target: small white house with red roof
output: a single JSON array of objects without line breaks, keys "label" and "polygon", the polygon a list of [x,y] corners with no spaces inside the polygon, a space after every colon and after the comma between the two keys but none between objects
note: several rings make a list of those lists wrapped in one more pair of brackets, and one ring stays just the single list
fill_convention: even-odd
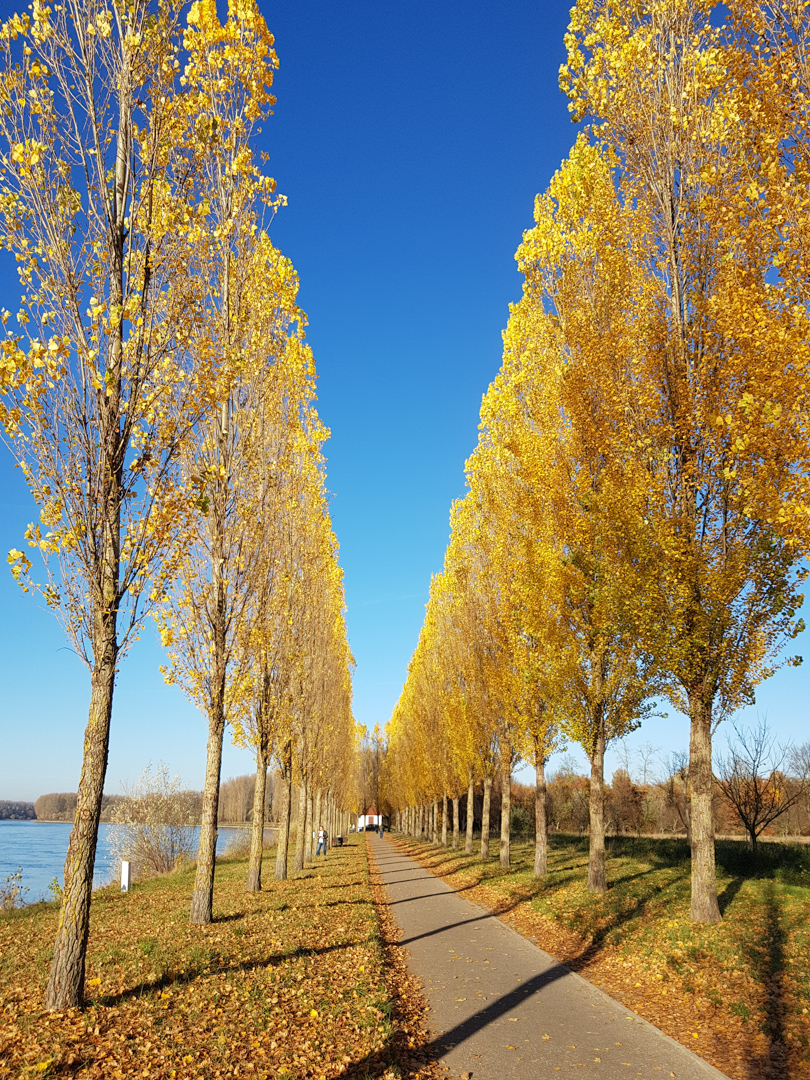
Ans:
[{"label": "small white house with red roof", "polygon": [[367,828],[378,828],[381,819],[377,812],[376,806],[372,805],[364,811],[364,814],[358,816],[357,829],[361,831]]}]

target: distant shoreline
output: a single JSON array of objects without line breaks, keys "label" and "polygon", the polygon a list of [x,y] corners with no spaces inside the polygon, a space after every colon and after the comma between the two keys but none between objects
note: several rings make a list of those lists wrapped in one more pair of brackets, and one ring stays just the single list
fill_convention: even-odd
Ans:
[{"label": "distant shoreline", "polygon": [[[58,819],[45,819],[33,818],[19,819],[10,818],[6,819],[0,819],[0,823],[7,821],[16,824],[60,824],[71,825],[75,822]],[[252,822],[234,822],[219,824],[217,828],[222,829],[252,827]],[[265,829],[276,827],[271,823],[265,824]],[[115,824],[111,822],[101,822],[101,824]]]}]

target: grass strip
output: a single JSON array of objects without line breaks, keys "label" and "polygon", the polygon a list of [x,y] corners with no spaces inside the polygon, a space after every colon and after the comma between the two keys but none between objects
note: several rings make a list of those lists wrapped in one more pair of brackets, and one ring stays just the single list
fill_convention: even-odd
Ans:
[{"label": "grass strip", "polygon": [[[214,922],[202,927],[187,924],[194,870],[138,883],[128,895],[111,887],[94,893],[87,961],[87,1008],[47,1014],[42,1007],[58,913],[57,905],[42,903],[0,916],[0,1077],[64,1076],[109,1078],[141,1076],[163,1078],[246,1076],[277,1080],[331,1080],[335,1078],[390,1080],[421,1075],[398,1063],[399,1038],[392,1017],[394,1008],[377,913],[374,908],[365,843],[359,838],[286,882],[271,882],[260,894],[245,893],[246,859],[227,858],[217,861]],[[272,873],[273,853],[268,851],[266,867]]]},{"label": "grass strip", "polygon": [[742,842],[717,843],[718,889],[724,921],[717,927],[689,923],[689,851],[684,841],[626,837],[610,839],[607,864],[608,892],[594,895],[586,891],[588,837],[554,836],[551,840],[548,876],[533,877],[533,844],[512,844],[512,868],[504,872],[497,861],[497,842],[492,843],[488,863],[471,856],[400,837],[397,846],[467,898],[487,908],[553,956],[736,1080],[774,1076],[803,1080],[810,1079],[810,850],[800,845],[770,845],[754,860]]}]

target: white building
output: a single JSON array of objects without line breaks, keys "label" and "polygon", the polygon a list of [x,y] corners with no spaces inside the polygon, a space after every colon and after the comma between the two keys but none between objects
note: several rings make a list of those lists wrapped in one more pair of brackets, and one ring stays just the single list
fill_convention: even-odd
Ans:
[{"label": "white building", "polygon": [[377,812],[376,807],[372,805],[371,807],[367,808],[364,814],[358,816],[357,825],[358,832],[368,828],[378,828],[382,817]]}]

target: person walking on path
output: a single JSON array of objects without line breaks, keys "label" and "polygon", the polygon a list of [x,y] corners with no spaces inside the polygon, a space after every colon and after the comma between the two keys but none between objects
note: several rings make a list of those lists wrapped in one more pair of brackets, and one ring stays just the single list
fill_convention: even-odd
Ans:
[{"label": "person walking on path", "polygon": [[427,1051],[455,1074],[471,1074],[474,1080],[540,1080],[576,1068],[578,1080],[623,1080],[636,1077],[687,1080],[721,1080],[724,1074],[561,964],[485,910],[461,897],[444,882],[397,849],[390,839],[373,836],[370,848],[402,935],[398,945],[408,951],[408,969],[423,981],[429,1008],[428,1023],[435,1036]]},{"label": "person walking on path", "polygon": [[321,854],[326,855],[326,833],[323,826],[321,825],[318,830],[318,842],[316,850],[316,857]]}]

